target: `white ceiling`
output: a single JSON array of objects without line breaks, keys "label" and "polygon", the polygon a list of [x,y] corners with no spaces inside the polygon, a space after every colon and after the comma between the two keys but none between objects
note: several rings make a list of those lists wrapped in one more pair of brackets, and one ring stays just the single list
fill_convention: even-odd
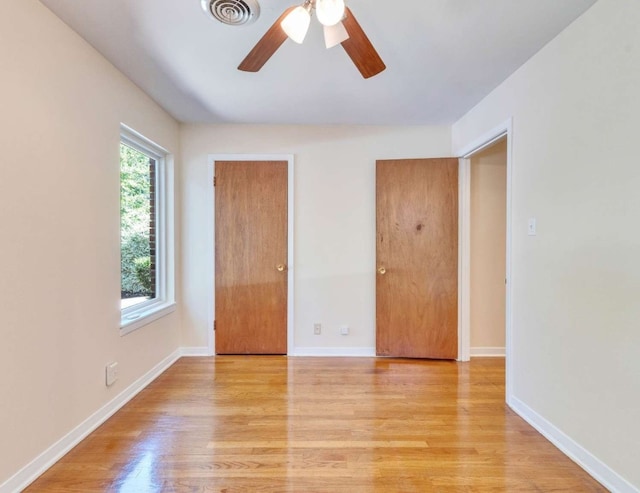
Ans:
[{"label": "white ceiling", "polygon": [[298,45],[288,40],[258,73],[241,72],[235,69],[284,9],[302,0],[260,0],[261,14],[257,22],[248,26],[232,27],[213,20],[204,13],[198,0],[40,0],[177,119],[183,122],[208,122],[330,124],[450,124],[457,120],[597,0],[404,0],[346,0],[348,4],[387,66],[387,70],[368,80],[363,79],[342,48],[324,49],[321,27],[314,18],[304,45]]}]

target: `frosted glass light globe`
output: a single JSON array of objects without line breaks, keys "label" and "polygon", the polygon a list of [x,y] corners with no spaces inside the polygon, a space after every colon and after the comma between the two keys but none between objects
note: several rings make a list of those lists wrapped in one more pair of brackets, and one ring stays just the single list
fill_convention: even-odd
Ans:
[{"label": "frosted glass light globe", "polygon": [[310,14],[307,9],[301,6],[298,6],[286,16],[281,23],[281,27],[290,39],[299,44],[303,42],[309,28],[310,22]]},{"label": "frosted glass light globe", "polygon": [[315,7],[318,20],[323,26],[333,26],[343,19],[345,11],[345,5],[344,0],[316,0]]}]

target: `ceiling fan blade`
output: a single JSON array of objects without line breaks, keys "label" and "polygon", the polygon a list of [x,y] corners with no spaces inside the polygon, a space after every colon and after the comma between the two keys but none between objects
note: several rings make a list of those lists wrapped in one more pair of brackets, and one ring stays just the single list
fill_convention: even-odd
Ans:
[{"label": "ceiling fan blade", "polygon": [[293,6],[285,11],[275,22],[258,42],[238,67],[238,70],[250,72],[258,72],[284,42],[288,37],[280,25],[283,20],[297,6]]},{"label": "ceiling fan blade", "polygon": [[341,43],[343,47],[364,78],[366,79],[376,75],[385,70],[386,66],[348,7],[346,9],[346,16],[343,23],[350,37]]}]

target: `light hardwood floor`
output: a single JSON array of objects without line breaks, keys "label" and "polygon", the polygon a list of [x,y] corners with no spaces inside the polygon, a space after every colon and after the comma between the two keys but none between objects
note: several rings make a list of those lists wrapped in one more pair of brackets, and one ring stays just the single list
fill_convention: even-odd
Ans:
[{"label": "light hardwood floor", "polygon": [[326,492],[527,492],[604,492],[600,485],[504,405],[504,359],[476,359],[469,363],[384,359],[329,359],[270,357],[219,357],[181,359],[26,490],[30,492],[221,492]]}]

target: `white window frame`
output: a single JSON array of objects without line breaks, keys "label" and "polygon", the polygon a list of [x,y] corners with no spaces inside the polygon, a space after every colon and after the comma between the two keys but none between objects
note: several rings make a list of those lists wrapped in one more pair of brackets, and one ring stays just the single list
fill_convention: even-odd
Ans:
[{"label": "white window frame", "polygon": [[155,220],[156,232],[156,298],[120,310],[121,311],[120,334],[125,335],[175,311],[174,250],[173,212],[174,208],[173,158],[168,151],[122,123],[119,144],[124,144],[145,154],[156,161],[156,216]]}]

